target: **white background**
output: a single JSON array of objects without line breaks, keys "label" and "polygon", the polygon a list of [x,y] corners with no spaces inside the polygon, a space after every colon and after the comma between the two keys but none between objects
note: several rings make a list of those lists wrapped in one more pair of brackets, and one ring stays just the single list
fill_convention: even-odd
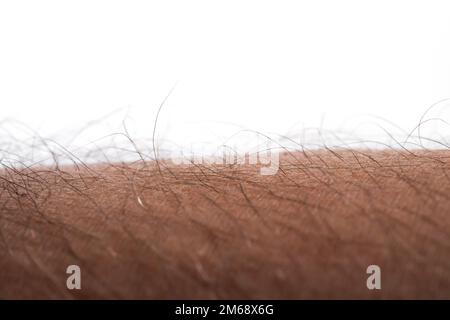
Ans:
[{"label": "white background", "polygon": [[357,125],[359,137],[368,134],[374,124],[387,124],[380,117],[394,123],[407,131],[413,129],[426,109],[434,102],[450,97],[450,1],[377,0],[240,1],[26,1],[0,1],[0,118],[13,136],[17,136],[11,118],[26,123],[46,137],[56,137],[65,144],[90,120],[104,119],[100,123],[94,122],[76,138],[80,145],[108,133],[123,131],[123,119],[130,134],[141,137],[152,137],[153,124],[159,104],[176,83],[176,87],[161,112],[157,133],[160,144],[165,140],[182,145],[207,140],[222,141],[242,128],[294,136],[309,127],[336,130],[353,130]]}]

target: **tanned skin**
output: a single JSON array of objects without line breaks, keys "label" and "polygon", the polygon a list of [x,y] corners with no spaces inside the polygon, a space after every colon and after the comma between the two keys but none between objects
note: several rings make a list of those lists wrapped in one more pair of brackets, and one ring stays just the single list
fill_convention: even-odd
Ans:
[{"label": "tanned skin", "polygon": [[[261,176],[256,166],[176,165],[161,161],[157,162],[51,168],[37,167],[26,169],[3,168],[0,178],[0,298],[41,299],[53,298],[236,299],[333,299],[342,298],[375,299],[389,298],[450,299],[450,151],[403,150],[322,150],[281,154],[279,172],[272,176]],[[82,290],[66,289],[66,267],[73,264],[81,266]],[[368,265],[380,265],[382,290],[367,290]]]}]

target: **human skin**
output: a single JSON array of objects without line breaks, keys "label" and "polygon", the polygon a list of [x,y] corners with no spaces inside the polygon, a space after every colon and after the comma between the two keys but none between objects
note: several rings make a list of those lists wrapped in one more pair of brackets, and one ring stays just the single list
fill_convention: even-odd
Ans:
[{"label": "human skin", "polygon": [[[273,176],[261,176],[257,166],[177,165],[166,162],[146,162],[51,168],[15,169],[6,166],[0,174],[0,298],[39,299],[94,299],[333,299],[346,298],[367,299],[450,299],[450,151],[403,150],[322,150],[280,154],[280,170]],[[81,266],[82,290],[68,290],[66,268],[70,265]],[[367,290],[368,265],[378,265],[381,269],[381,290]]]}]

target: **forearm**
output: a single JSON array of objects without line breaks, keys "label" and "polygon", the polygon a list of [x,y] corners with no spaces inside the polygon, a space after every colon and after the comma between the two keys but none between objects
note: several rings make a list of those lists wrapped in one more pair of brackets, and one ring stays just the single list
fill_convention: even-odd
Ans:
[{"label": "forearm", "polygon": [[[124,166],[106,165],[102,166],[14,172],[6,168],[2,174],[0,205],[0,268],[1,298],[256,298],[450,298],[450,198],[450,181],[447,176],[450,166],[450,152],[406,152],[318,151],[282,155],[279,173],[272,176],[261,176],[253,166],[179,166],[161,163],[159,168],[153,163]],[[366,286],[366,267],[374,263],[382,268],[383,286],[381,291],[369,291]],[[66,287],[66,267],[73,264],[80,265],[82,272],[82,291],[69,291]]]}]

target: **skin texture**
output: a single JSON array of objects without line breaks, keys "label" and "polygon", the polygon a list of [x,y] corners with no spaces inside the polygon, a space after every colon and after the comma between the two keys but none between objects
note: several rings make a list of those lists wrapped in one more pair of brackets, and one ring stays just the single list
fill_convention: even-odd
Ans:
[{"label": "skin texture", "polygon": [[[257,166],[177,165],[162,162],[156,163],[110,164],[60,168],[2,169],[0,184],[0,298],[28,298],[177,299],[332,299],[345,298],[368,299],[450,299],[450,151],[380,150],[319,150],[281,154],[279,172],[272,176],[261,176]],[[66,289],[66,267],[74,263],[82,269],[82,290]],[[373,264],[381,266],[382,290],[368,290],[366,267]]]}]

